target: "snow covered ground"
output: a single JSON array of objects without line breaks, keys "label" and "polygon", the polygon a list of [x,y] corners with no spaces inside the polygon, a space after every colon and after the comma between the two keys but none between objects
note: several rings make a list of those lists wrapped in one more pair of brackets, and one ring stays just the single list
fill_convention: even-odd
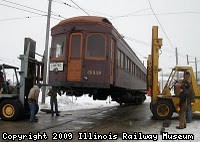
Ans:
[{"label": "snow covered ground", "polygon": [[[102,107],[115,106],[119,105],[118,103],[110,101],[108,97],[108,99],[103,101],[98,101],[100,100],[95,101],[90,97],[86,96],[88,95],[84,95],[81,97],[76,98],[74,97],[70,97],[65,95],[59,96],[58,94],[58,103],[59,111],[75,110],[80,109],[86,109]],[[170,127],[166,128],[165,127],[165,132],[167,132],[170,134],[193,134],[195,139],[190,141],[199,142],[200,140],[200,112],[199,114],[198,112],[194,114],[194,118],[192,122],[193,123],[187,123],[187,128],[185,129],[176,129],[176,125],[177,127],[179,123],[178,120],[178,114],[174,114],[172,119]],[[146,134],[144,133],[149,134],[149,133],[154,134],[158,134],[158,141],[167,142],[169,141],[169,140],[162,140],[162,135],[159,134],[160,130],[162,127],[162,125],[163,121],[156,121],[152,128],[146,130],[141,133]],[[40,108],[50,109],[50,97],[46,97],[46,103],[42,105],[40,105]],[[147,98],[144,103],[149,103],[151,99],[149,96],[146,96]],[[176,142],[179,140],[170,140],[170,141],[174,141]],[[39,101],[41,101],[41,98],[40,99]],[[41,93],[40,96],[41,97]]]}]

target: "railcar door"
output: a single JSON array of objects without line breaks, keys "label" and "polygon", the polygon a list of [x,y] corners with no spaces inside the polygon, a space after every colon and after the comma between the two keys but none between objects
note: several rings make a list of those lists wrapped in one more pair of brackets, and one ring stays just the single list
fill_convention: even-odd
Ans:
[{"label": "railcar door", "polygon": [[114,39],[111,39],[110,53],[110,84],[113,84],[114,78],[113,80],[114,76],[114,57],[115,53],[114,55],[115,47],[115,43]]},{"label": "railcar door", "polygon": [[68,62],[68,69],[67,80],[70,81],[74,81],[76,82],[81,81],[81,74],[82,58],[82,51],[83,35],[80,33],[73,33],[70,35],[70,39]]}]

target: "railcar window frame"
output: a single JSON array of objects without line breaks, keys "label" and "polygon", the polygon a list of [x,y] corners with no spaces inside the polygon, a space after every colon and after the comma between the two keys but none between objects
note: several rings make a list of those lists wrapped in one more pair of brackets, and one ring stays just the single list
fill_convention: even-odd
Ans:
[{"label": "railcar window frame", "polygon": [[[66,51],[65,47],[66,49],[66,35],[64,34],[59,34],[61,35],[57,35],[53,36],[52,41],[52,45],[51,43],[52,48],[51,46],[50,57],[52,59],[57,59],[64,58],[65,54],[65,49]],[[63,53],[58,56],[57,51],[57,47],[53,47],[55,46],[55,42],[59,40],[56,40],[61,37],[63,37],[63,42],[64,40],[62,47],[61,45],[62,50],[61,50],[62,52]]]},{"label": "railcar window frame", "polygon": [[[106,35],[105,35],[101,33],[91,33],[87,35],[86,42],[85,55],[85,59],[94,60],[106,60],[106,55],[107,51],[106,53],[107,47],[107,40]],[[88,38],[93,35],[101,35],[103,37],[104,41],[104,55],[101,57],[93,56],[89,56],[87,55],[88,51]]]},{"label": "railcar window frame", "polygon": [[[78,59],[82,58],[81,53],[82,55],[82,49],[83,45],[82,47],[83,43],[83,34],[81,33],[73,33],[71,34],[70,35],[70,39],[69,43],[70,47],[69,56],[71,59]],[[73,37],[72,39],[73,36],[80,36],[80,40],[79,51],[79,57],[76,57],[72,56],[72,52],[73,50],[72,51],[73,47],[72,49],[73,43],[72,45],[73,41],[72,42]]]}]

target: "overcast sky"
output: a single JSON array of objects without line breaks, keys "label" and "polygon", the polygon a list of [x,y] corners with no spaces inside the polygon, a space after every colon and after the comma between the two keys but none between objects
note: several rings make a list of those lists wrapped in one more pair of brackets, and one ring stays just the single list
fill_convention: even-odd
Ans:
[{"label": "overcast sky", "polygon": [[[162,53],[160,57],[160,67],[163,68],[165,73],[169,72],[170,68],[174,66],[176,62],[175,59],[175,48],[178,47],[179,59],[179,63],[182,65],[186,65],[186,54],[189,54],[189,61],[194,61],[195,56],[200,62],[200,55],[199,57],[200,49],[200,0],[150,0],[152,10],[148,0],[72,0],[87,12],[81,10],[70,0],[54,0],[52,4],[52,15],[60,15],[60,17],[56,16],[52,17],[51,22],[51,27],[55,26],[60,20],[77,16],[86,16],[88,14],[92,16],[103,16],[108,18],[113,24],[120,34],[122,34],[127,42],[142,61],[146,61],[145,57],[147,57],[151,50],[151,45],[152,25],[158,25],[159,27],[159,37],[163,39]],[[45,46],[46,20],[46,13],[44,13],[48,8],[48,0],[0,0],[0,47],[1,51],[0,58],[0,63],[3,62],[20,65],[17,58],[23,51],[24,38],[29,37],[33,39],[37,42],[37,52],[43,54]],[[152,8],[157,16],[158,20],[153,16]],[[29,7],[31,8],[26,8],[25,6]],[[40,11],[32,10],[36,9]],[[161,25],[159,25],[158,19]],[[194,63],[190,64],[194,66]]]}]

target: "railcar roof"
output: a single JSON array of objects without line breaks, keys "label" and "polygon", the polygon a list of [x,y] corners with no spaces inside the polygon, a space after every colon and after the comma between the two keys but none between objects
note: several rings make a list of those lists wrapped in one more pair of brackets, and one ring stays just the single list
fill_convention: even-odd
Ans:
[{"label": "railcar roof", "polygon": [[108,19],[104,17],[92,16],[77,16],[79,17],[75,17],[67,19],[60,21],[57,25],[52,28],[53,29],[60,26],[70,23],[82,23],[80,22],[85,23],[98,23],[103,24],[109,27],[112,27],[123,41],[127,44],[128,48],[129,48],[133,51],[131,52],[134,53],[138,59],[139,59],[135,53],[127,43],[124,39],[119,33]]},{"label": "railcar roof", "polygon": [[78,16],[80,17],[75,17],[67,19],[64,20],[60,22],[57,26],[60,25],[58,26],[69,23],[82,22],[84,23],[85,22],[101,23],[103,23],[108,25],[112,25],[112,24],[108,19],[104,17],[90,16]]}]

